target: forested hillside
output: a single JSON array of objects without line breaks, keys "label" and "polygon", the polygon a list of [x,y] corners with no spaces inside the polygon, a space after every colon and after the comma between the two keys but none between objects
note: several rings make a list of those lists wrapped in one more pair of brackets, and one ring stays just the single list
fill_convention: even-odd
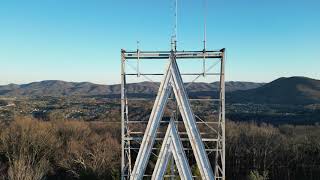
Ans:
[{"label": "forested hillside", "polygon": [[[46,122],[24,117],[19,117],[9,124],[2,124],[0,135],[0,176],[6,179],[26,179],[30,180],[47,179],[59,179],[63,180],[76,179],[119,179],[120,167],[120,123],[70,121],[68,120],[52,119]],[[318,180],[320,176],[320,126],[299,126],[285,125],[277,127],[269,125],[263,124],[259,126],[253,123],[241,123],[227,122],[226,141],[226,157],[227,179],[246,180],[250,180],[254,177],[277,180]]]}]

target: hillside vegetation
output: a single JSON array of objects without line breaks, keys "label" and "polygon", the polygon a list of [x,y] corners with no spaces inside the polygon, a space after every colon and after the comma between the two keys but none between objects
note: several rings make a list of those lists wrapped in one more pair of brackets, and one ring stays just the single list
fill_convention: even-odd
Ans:
[{"label": "hillside vegetation", "polygon": [[[64,179],[119,179],[120,169],[120,127],[118,123],[111,124],[99,122],[89,122],[62,120],[53,120],[45,122],[29,118],[25,118],[19,117],[9,124],[2,124],[0,135],[0,176],[4,179],[17,180]],[[257,177],[265,177],[276,180],[317,180],[320,175],[320,126],[297,126],[285,125],[277,128],[270,125],[263,124],[259,126],[251,123],[238,123],[228,122],[226,134],[226,157],[227,179],[245,180]]]},{"label": "hillside vegetation", "polygon": [[43,122],[28,118],[18,118],[9,125],[1,125],[0,140],[0,175],[3,179],[18,180],[64,179],[119,179],[120,158],[119,127],[113,124],[112,126],[100,123],[88,123],[77,121],[54,120],[49,122]]}]

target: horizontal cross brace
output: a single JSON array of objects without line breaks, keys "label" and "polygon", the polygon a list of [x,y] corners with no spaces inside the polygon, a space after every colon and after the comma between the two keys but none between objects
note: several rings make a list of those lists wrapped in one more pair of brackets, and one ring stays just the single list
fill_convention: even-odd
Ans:
[{"label": "horizontal cross brace", "polygon": [[[171,51],[135,51],[127,52],[124,50],[122,50],[123,58],[126,59],[169,59],[170,55],[171,55]],[[174,52],[176,60],[177,59],[195,59],[204,58],[204,57],[208,59],[213,58],[222,58],[223,56],[224,49],[219,50],[221,51],[178,51]]]},{"label": "horizontal cross brace", "polygon": [[[177,177],[177,175],[164,175],[165,178],[172,177]],[[151,177],[152,175],[145,174],[145,175],[142,176],[144,177]],[[130,175],[126,174],[122,176],[127,177]],[[194,178],[200,177],[198,176],[191,176]]]},{"label": "horizontal cross brace", "polygon": [[[177,175],[164,175],[165,178],[172,177],[177,177]],[[152,175],[145,174],[143,177],[151,177]],[[215,175],[215,179],[222,179],[222,177],[218,176],[220,177],[216,176]],[[199,176],[191,176],[194,178],[199,178]],[[126,174],[122,176],[127,177],[130,175]]]},{"label": "horizontal cross brace", "polygon": [[[205,122],[201,121],[199,122],[195,122],[198,124],[218,124],[222,122]],[[126,121],[126,123],[139,123],[139,124],[143,123],[147,123],[150,121]],[[169,121],[160,121],[160,123],[169,123]],[[182,123],[184,121],[177,121]]]},{"label": "horizontal cross brace", "polygon": [[[138,141],[142,140],[142,137],[126,137],[128,138],[124,138],[124,140],[131,141]],[[215,142],[219,140],[220,139],[214,138],[202,138],[202,141],[207,142]],[[183,141],[191,141],[187,138],[180,138],[182,142]],[[155,140],[162,140],[165,138],[155,138]],[[221,139],[220,140],[221,142]]]},{"label": "horizontal cross brace", "polygon": [[[154,98],[127,98],[128,100],[137,101],[151,101],[156,99]],[[221,101],[220,99],[216,99],[209,98],[205,99],[189,99],[189,101],[212,101],[217,102]],[[168,98],[169,100],[173,100],[173,98]]]},{"label": "horizontal cross brace", "polygon": [[[206,149],[204,150],[208,152],[215,151],[222,151],[222,149],[217,149],[219,150],[215,149]],[[138,150],[141,148],[135,148],[131,147],[129,148],[125,148],[123,149],[130,150]],[[188,150],[192,150],[192,148],[183,148],[183,150],[186,150],[184,151]],[[161,148],[150,148],[153,150],[158,150]]]},{"label": "horizontal cross brace", "polygon": [[[144,132],[130,132],[131,135],[142,134],[144,134]],[[185,132],[179,132],[179,135],[187,135],[187,133]],[[213,133],[199,133],[202,135],[206,135],[211,134]],[[165,132],[156,132],[156,134],[165,134]]]},{"label": "horizontal cross brace", "polygon": [[[149,75],[150,76],[161,76],[165,74],[161,73],[139,73],[141,74],[135,73],[127,73],[123,75],[132,76],[136,76],[140,75],[145,76]],[[204,75],[204,73],[181,73],[181,75],[185,76],[189,75],[190,76],[197,76]],[[219,73],[205,73],[205,75],[211,75],[209,76],[218,75],[222,75]]]}]

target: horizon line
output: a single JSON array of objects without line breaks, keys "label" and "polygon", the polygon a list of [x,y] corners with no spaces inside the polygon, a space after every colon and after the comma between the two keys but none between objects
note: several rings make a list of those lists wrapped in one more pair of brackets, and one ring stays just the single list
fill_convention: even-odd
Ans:
[{"label": "horizon line", "polygon": [[[120,85],[121,83],[122,82],[117,83],[105,84],[101,83],[97,83],[89,81],[73,81],[54,79],[49,79],[45,80],[40,80],[32,81],[21,83],[16,83],[0,84],[0,86],[17,85],[24,85],[34,83],[38,83],[48,81],[57,81],[71,83],[89,83],[97,85],[107,85],[105,86]],[[239,82],[256,83],[269,83],[273,81],[281,78],[285,78],[300,77],[312,79],[316,80],[320,80],[315,78],[304,76],[282,76],[284,77],[279,77],[268,82],[264,82],[248,81],[242,81],[236,80],[224,81],[227,82]],[[150,82],[152,83],[153,81],[139,81],[135,82],[131,82],[126,84],[133,84],[146,82]],[[200,82],[193,82],[196,83],[204,83],[208,84],[218,82],[220,81],[204,82],[198,81]],[[160,83],[160,81],[155,81],[153,82],[156,83]],[[183,82],[186,83],[190,83],[188,80],[187,82]]]}]

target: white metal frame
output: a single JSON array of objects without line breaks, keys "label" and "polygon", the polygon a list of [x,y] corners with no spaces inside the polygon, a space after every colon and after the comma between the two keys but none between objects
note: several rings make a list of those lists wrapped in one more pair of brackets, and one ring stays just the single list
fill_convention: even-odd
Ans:
[{"label": "white metal frame", "polygon": [[172,154],[173,156],[179,173],[182,180],[193,180],[192,175],[189,164],[186,157],[185,152],[184,152],[182,143],[179,136],[178,131],[174,122],[174,119],[172,118],[169,123],[168,127],[159,155],[157,162],[152,175],[152,180],[162,180],[167,169],[168,161],[172,158]]},{"label": "white metal frame", "polygon": [[[162,51],[145,51],[127,52],[122,50],[121,54],[122,64],[121,73],[122,77],[121,100],[122,128],[122,151],[121,178],[134,180],[141,179],[152,175],[145,174],[145,170],[149,162],[150,155],[154,149],[153,145],[157,138],[157,130],[162,118],[164,109],[172,92],[174,93],[186,130],[187,135],[191,145],[202,179],[225,179],[225,110],[224,64],[225,49],[218,51]],[[161,74],[145,74],[140,72],[128,74],[125,70],[126,61],[130,59],[136,59],[139,61],[142,59],[170,59],[170,62],[160,86],[148,123],[146,130],[142,134],[144,135],[140,146],[138,155],[132,170],[132,162],[131,151],[138,149],[131,146],[130,142],[135,139],[129,129],[130,121],[128,117],[128,101],[126,85],[126,76],[131,75],[143,76],[152,75],[163,75]],[[202,138],[197,127],[198,122],[196,120],[192,110],[190,104],[182,79],[181,75],[220,75],[220,95],[219,99],[215,99],[219,104],[218,114],[219,118],[217,127],[213,130],[217,132],[217,138]],[[211,59],[219,59],[221,64],[219,73],[209,73],[204,70],[203,74],[189,73],[180,73],[176,60],[180,59],[203,58]],[[156,178],[155,174],[163,173],[165,166],[158,165],[159,159],[154,170],[153,178]],[[210,149],[204,146],[204,141],[211,141],[216,142],[216,146]],[[210,162],[206,153],[216,152],[215,162]],[[160,160],[162,154],[172,156],[173,151],[167,152],[168,148],[160,151],[159,156]],[[166,135],[162,140],[166,139],[168,132],[172,126],[170,122]],[[182,173],[177,166],[180,176],[182,176],[189,173]],[[209,126],[210,122],[201,120],[203,123]],[[214,173],[212,172],[211,165],[214,165]],[[182,156],[183,161],[188,161]],[[175,135],[171,133],[171,136]],[[183,137],[181,140],[184,141]],[[188,170],[183,171],[187,172]]]}]

